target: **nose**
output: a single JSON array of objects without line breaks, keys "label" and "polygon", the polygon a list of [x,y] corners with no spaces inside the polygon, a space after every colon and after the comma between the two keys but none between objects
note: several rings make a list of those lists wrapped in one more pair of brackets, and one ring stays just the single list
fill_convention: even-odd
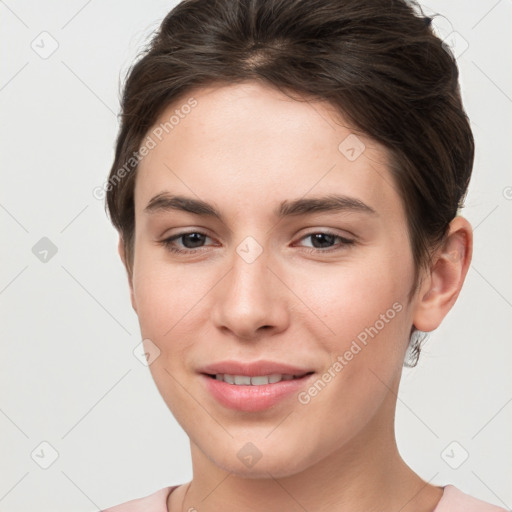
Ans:
[{"label": "nose", "polygon": [[287,304],[286,288],[276,276],[276,269],[269,270],[269,259],[264,251],[256,260],[249,263],[235,253],[233,259],[233,264],[230,270],[215,289],[215,294],[212,311],[212,319],[215,326],[237,338],[248,341],[252,341],[281,332],[289,326],[289,311]]}]

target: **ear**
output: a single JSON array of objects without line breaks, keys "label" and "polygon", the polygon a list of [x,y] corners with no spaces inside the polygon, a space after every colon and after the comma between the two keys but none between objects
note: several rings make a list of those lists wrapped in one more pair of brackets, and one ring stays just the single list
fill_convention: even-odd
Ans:
[{"label": "ear", "polygon": [[136,302],[135,299],[133,287],[132,273],[131,273],[127,264],[125,251],[123,238],[120,235],[118,243],[118,252],[125,268],[127,273],[130,291],[130,298],[133,309],[137,312]]},{"label": "ear", "polygon": [[428,274],[421,285],[413,318],[413,325],[420,331],[428,332],[436,329],[454,304],[459,294],[465,279],[471,261],[473,244],[472,227],[464,217],[456,217],[450,224],[449,231],[445,241],[433,257],[433,264]]}]

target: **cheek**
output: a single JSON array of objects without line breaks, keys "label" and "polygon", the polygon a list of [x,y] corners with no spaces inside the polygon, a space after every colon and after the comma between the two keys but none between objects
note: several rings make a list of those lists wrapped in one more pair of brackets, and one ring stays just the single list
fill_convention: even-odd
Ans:
[{"label": "cheek", "polygon": [[202,417],[184,389],[187,369],[186,365],[187,355],[198,338],[204,338],[197,327],[200,300],[208,291],[209,287],[204,283],[204,277],[195,272],[185,271],[181,268],[157,261],[148,251],[147,255],[140,254],[135,268],[133,284],[135,297],[137,302],[137,312],[142,338],[151,340],[159,349],[159,354],[149,367],[152,377],[164,400],[181,425],[188,425],[187,430],[193,427],[191,418]]},{"label": "cheek", "polygon": [[379,332],[396,333],[400,326],[407,322],[406,313],[409,272],[407,262],[394,263],[391,259],[380,258],[378,262],[365,261],[357,265],[333,266],[318,272],[304,272],[302,276],[295,281],[295,291],[329,329],[332,348],[342,349],[346,342],[359,337],[363,339],[368,330],[376,325]]},{"label": "cheek", "polygon": [[340,446],[364,427],[379,410],[398,380],[401,370],[407,344],[409,315],[407,303],[407,279],[401,280],[398,267],[381,261],[382,266],[365,270],[362,266],[359,272],[340,270],[330,275],[330,279],[319,280],[317,275],[301,282],[302,293],[313,311],[322,311],[321,319],[334,332],[323,338],[322,349],[329,354],[329,361],[316,382],[299,397],[301,405],[298,410],[302,422],[309,425],[312,430],[318,429],[323,432],[322,447],[315,447],[318,452],[327,451],[332,444]]},{"label": "cheek", "polygon": [[142,335],[146,338],[155,339],[159,339],[163,337],[168,330],[172,328],[171,319],[168,312],[174,310],[173,298],[175,295],[171,293],[169,288],[170,282],[162,276],[159,280],[154,279],[151,274],[145,272],[143,276],[139,274],[134,279],[134,293],[137,304],[137,313]]},{"label": "cheek", "polygon": [[[345,415],[339,417],[334,413],[331,420],[336,426],[332,432],[346,432],[352,428],[357,429],[377,411],[388,390],[401,372],[409,337],[410,319],[408,296],[413,267],[412,260],[407,257],[398,258],[394,251],[389,251],[388,255],[380,253],[378,261],[366,260],[357,265],[327,269],[323,272],[303,279],[299,281],[304,300],[329,328],[329,334],[322,339],[323,351],[329,352],[329,360],[320,379],[326,382],[325,391],[321,382],[318,387],[323,391],[309,390],[303,398],[309,405],[311,415],[329,421],[324,415],[325,411],[336,411],[332,404],[342,404]],[[318,323],[317,333],[328,331]]]},{"label": "cheek", "polygon": [[134,271],[133,285],[135,298],[137,305],[137,313],[143,337],[159,340],[171,335],[174,326],[179,319],[185,316],[190,306],[194,285],[185,281],[183,274],[169,266],[163,266],[147,258],[140,257],[137,261]]}]

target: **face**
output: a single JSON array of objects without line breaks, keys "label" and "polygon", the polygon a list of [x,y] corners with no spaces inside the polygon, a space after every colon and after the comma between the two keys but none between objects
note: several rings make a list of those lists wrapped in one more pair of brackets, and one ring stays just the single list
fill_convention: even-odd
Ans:
[{"label": "face", "polygon": [[[305,469],[322,460],[376,439],[392,422],[397,389],[416,304],[408,298],[413,282],[414,269],[404,210],[389,171],[385,148],[351,128],[327,103],[295,101],[272,88],[249,82],[242,84],[200,89],[165,111],[148,135],[156,143],[140,163],[135,188],[136,231],[131,292],[148,353],[158,355],[149,368],[163,399],[190,438],[194,450],[219,467],[242,476],[286,476]],[[162,129],[177,109],[179,115]]]}]

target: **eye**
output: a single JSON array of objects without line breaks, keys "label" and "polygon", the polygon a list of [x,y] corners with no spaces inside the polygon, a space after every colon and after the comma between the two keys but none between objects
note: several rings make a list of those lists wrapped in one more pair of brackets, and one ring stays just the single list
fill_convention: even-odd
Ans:
[{"label": "eye", "polygon": [[[310,233],[301,238],[301,240],[305,240],[309,239],[311,242],[308,252],[328,252],[345,249],[348,246],[353,245],[355,241],[353,239],[349,239],[328,231]],[[336,248],[336,240],[338,242]]]},{"label": "eye", "polygon": [[[179,233],[161,241],[160,243],[168,250],[175,253],[195,253],[197,249],[201,249],[206,239],[210,238],[206,234],[195,231],[187,232]],[[179,240],[184,248],[177,247],[176,245]]]},{"label": "eye", "polygon": [[[179,233],[159,242],[162,245],[170,252],[184,254],[193,254],[204,248],[206,240],[211,238],[204,233],[196,231]],[[311,243],[310,247],[305,246],[306,252],[321,253],[331,252],[346,249],[347,246],[353,245],[355,241],[328,231],[321,231],[307,234],[299,240],[305,240],[309,239]]]}]

